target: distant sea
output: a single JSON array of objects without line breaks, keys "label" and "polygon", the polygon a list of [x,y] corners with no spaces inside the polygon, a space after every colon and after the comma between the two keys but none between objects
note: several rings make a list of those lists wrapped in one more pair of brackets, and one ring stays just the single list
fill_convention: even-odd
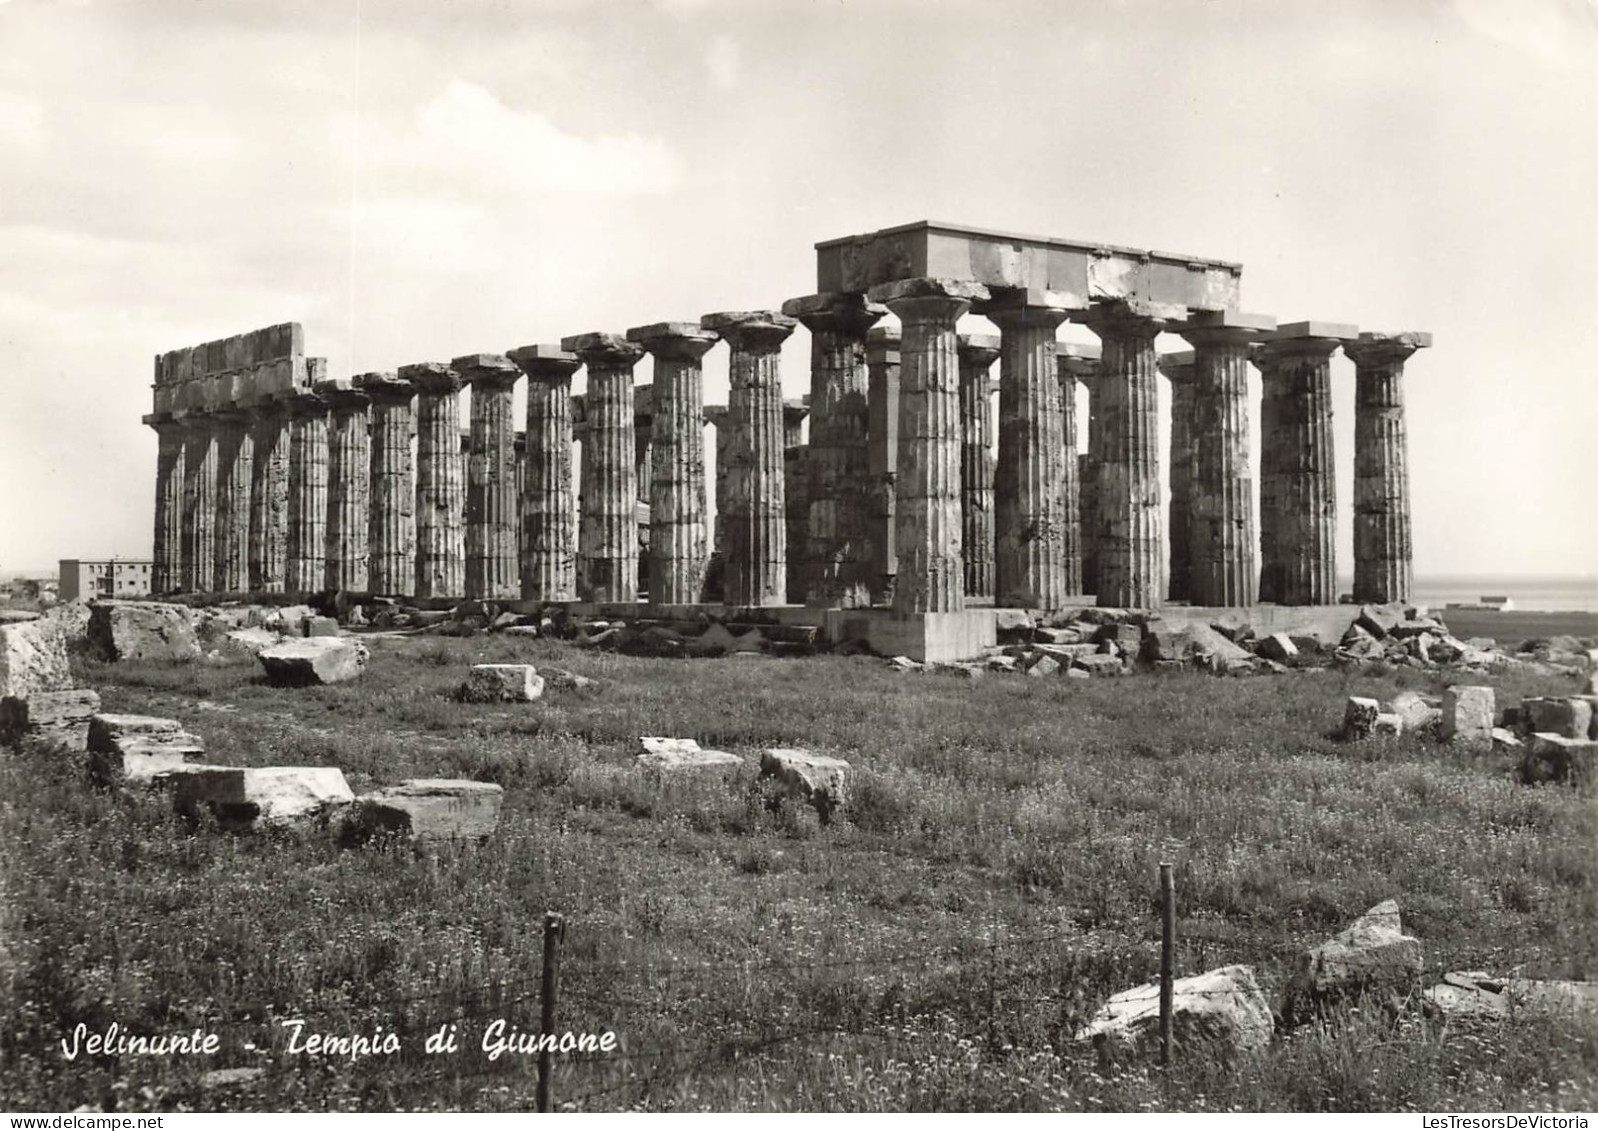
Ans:
[{"label": "distant sea", "polygon": [[[1513,600],[1516,611],[1575,611],[1598,612],[1598,576],[1497,575],[1473,576],[1445,575],[1416,575],[1413,602],[1439,609],[1450,603],[1477,603],[1484,596],[1506,596]],[[1351,590],[1351,578],[1344,582],[1343,593]]]}]

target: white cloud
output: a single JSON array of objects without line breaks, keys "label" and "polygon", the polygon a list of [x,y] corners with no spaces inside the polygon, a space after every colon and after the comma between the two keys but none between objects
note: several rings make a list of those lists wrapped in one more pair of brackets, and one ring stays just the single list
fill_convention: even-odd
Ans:
[{"label": "white cloud", "polygon": [[454,171],[466,170],[475,181],[498,181],[516,189],[622,196],[663,194],[674,190],[682,180],[682,162],[666,142],[633,134],[587,137],[565,132],[539,113],[513,110],[479,84],[456,80],[418,113],[415,133],[401,144],[401,152],[410,163]]},{"label": "white cloud", "polygon": [[707,51],[706,62],[709,73],[714,84],[720,89],[731,89],[737,85],[741,68],[741,53],[738,44],[730,37],[724,34],[718,34],[711,39]]}]

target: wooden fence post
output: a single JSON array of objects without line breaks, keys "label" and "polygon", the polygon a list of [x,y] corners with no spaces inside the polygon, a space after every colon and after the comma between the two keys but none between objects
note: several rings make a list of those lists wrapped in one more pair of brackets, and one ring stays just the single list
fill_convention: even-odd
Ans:
[{"label": "wooden fence post", "polygon": [[1175,895],[1172,863],[1161,862],[1159,866],[1162,926],[1162,937],[1159,992],[1159,1018],[1160,1064],[1168,1067],[1171,1057],[1175,937]]},{"label": "wooden fence post", "polygon": [[547,911],[544,922],[543,957],[541,1005],[541,1040],[538,1065],[537,1106],[539,1113],[553,1112],[552,1090],[553,1052],[551,1046],[556,1020],[559,948],[564,932],[564,918],[559,914]]}]

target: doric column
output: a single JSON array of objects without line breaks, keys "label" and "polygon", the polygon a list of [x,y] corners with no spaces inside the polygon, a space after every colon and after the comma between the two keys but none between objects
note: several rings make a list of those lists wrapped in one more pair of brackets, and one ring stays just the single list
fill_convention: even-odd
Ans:
[{"label": "doric column", "polygon": [[728,411],[725,406],[712,405],[704,407],[703,421],[715,430],[714,447],[716,458],[714,485],[715,514],[710,543],[711,553],[701,600],[705,602],[721,602],[724,592],[723,579],[726,558],[728,478],[727,473],[727,455],[730,432],[728,426]]},{"label": "doric column", "polygon": [[568,601],[576,598],[577,513],[572,464],[573,427],[571,377],[581,363],[577,356],[554,345],[529,345],[510,351],[509,357],[528,377],[525,423],[527,459],[521,504],[524,551],[521,566],[521,594],[525,600]]},{"label": "doric column", "polygon": [[786,590],[794,599],[807,592],[815,564],[810,560],[808,540],[809,468],[810,448],[803,441],[803,422],[809,414],[809,408],[801,401],[787,400],[783,409],[784,433],[784,476],[785,538],[787,550]]},{"label": "doric column", "polygon": [[[810,433],[807,456],[804,556],[809,565],[802,598],[813,607],[861,608],[871,604],[874,569],[871,530],[873,499],[870,436],[870,393],[866,341],[867,333],[887,312],[885,307],[867,302],[861,294],[830,292],[790,300],[783,305],[783,313],[801,321],[811,333]],[[790,541],[789,553],[799,549]]]},{"label": "doric column", "polygon": [[181,588],[186,592],[205,592],[211,590],[214,568],[214,546],[217,443],[213,420],[204,413],[193,413],[180,418],[184,434],[184,453],[183,522],[181,544],[182,569]]},{"label": "doric column", "polygon": [[647,506],[651,503],[653,464],[652,454],[654,435],[654,388],[649,384],[636,384],[633,391],[634,403],[634,449],[635,477],[639,502]]},{"label": "doric column", "polygon": [[1059,386],[1064,474],[1063,501],[1063,539],[1062,566],[1066,596],[1086,594],[1084,568],[1084,512],[1081,458],[1078,453],[1077,386],[1079,381],[1091,384],[1098,372],[1100,349],[1097,345],[1057,342],[1057,367]]},{"label": "doric column", "polygon": [[213,413],[217,434],[217,460],[214,562],[211,589],[223,593],[244,592],[249,587],[248,567],[250,494],[253,460],[253,437],[248,414],[241,408],[229,406]]},{"label": "doric column", "polygon": [[1000,340],[992,335],[958,335],[961,418],[961,489],[963,584],[965,598],[993,599],[995,588],[994,469],[993,443],[994,433],[991,407],[989,370],[999,355]]},{"label": "doric column", "polygon": [[416,387],[417,448],[415,596],[453,598],[464,595],[464,488],[459,419],[460,376],[446,365],[433,362],[400,367],[398,377]]},{"label": "doric column", "polygon": [[180,588],[182,577],[184,462],[184,444],[183,429],[175,418],[166,413],[145,415],[142,421],[156,431],[158,439],[152,573],[152,593],[158,595],[172,592]]},{"label": "doric column", "polygon": [[772,310],[710,313],[701,320],[701,327],[719,333],[730,345],[728,423],[729,428],[727,554],[724,575],[724,602],[729,605],[758,606],[786,604],[786,532],[783,445],[783,406],[780,373],[780,348],[797,324],[795,320]]},{"label": "doric column", "polygon": [[899,424],[899,397],[901,370],[901,336],[898,328],[878,327],[867,333],[868,399],[869,416],[868,441],[872,495],[870,537],[872,602],[877,603],[889,600],[893,592],[897,566],[895,522]]},{"label": "doric column", "polygon": [[646,447],[652,465],[649,474],[650,535],[648,576],[652,604],[689,604],[701,601],[709,557],[706,502],[702,357],[719,340],[717,335],[693,323],[658,323],[629,330],[626,336],[653,357],[653,380],[649,395],[651,403],[650,437]]},{"label": "doric column", "polygon": [[521,563],[526,559],[526,529],[521,520],[520,506],[526,490],[526,469],[527,465],[526,436],[524,431],[518,429],[514,434],[513,446],[515,463],[514,494],[517,509],[516,526],[516,555],[518,583],[518,595],[520,592]]},{"label": "doric column", "polygon": [[290,439],[286,408],[281,399],[263,399],[256,400],[250,412],[253,437],[253,455],[248,527],[248,588],[260,592],[283,592],[286,584],[287,550],[287,519]]},{"label": "doric column", "polygon": [[1261,372],[1263,389],[1261,478],[1262,518],[1260,599],[1287,605],[1336,604],[1336,490],[1329,361],[1341,344],[1358,336],[1354,326],[1304,321],[1283,326],[1256,348],[1253,357]]},{"label": "doric column", "polygon": [[1078,374],[1078,379],[1088,391],[1087,449],[1079,458],[1079,499],[1084,593],[1095,594],[1099,591],[1098,556],[1102,532],[1099,470],[1102,463],[1102,435],[1101,418],[1103,405],[1099,382],[1100,366],[1097,360]]},{"label": "doric column", "polygon": [[369,591],[378,595],[409,596],[415,592],[416,537],[415,516],[416,487],[411,444],[416,425],[412,408],[415,386],[392,373],[376,372],[358,375],[352,383],[370,399],[370,453],[368,479],[367,550]]},{"label": "doric column", "polygon": [[1159,371],[1168,379],[1170,390],[1170,415],[1168,481],[1167,540],[1168,546],[1167,599],[1184,603],[1190,600],[1192,487],[1195,457],[1193,422],[1194,390],[1194,355],[1191,350],[1161,355],[1157,363]]},{"label": "doric column", "polygon": [[1164,596],[1164,550],[1162,541],[1156,338],[1173,310],[1135,303],[1104,303],[1082,314],[1081,321],[1100,337],[1102,345],[1099,380],[1102,462],[1098,470],[1100,519],[1097,604],[1102,607],[1158,608]]},{"label": "doric column", "polygon": [[304,593],[320,590],[325,580],[325,523],[327,504],[327,402],[317,395],[305,392],[288,397],[289,427],[289,468],[286,555],[286,589],[291,592]]},{"label": "doric column", "polygon": [[491,600],[515,599],[521,593],[516,543],[518,526],[515,469],[513,393],[521,372],[507,357],[495,354],[476,354],[455,358],[450,365],[471,388],[470,437],[465,522],[465,592],[468,599]]},{"label": "doric column", "polygon": [[997,301],[982,312],[1000,328],[999,440],[995,476],[996,604],[1006,607],[1059,609],[1069,593],[1064,567],[1064,471],[1055,334],[1067,311],[1016,301]]},{"label": "doric column", "polygon": [[1365,333],[1344,345],[1344,353],[1355,363],[1354,504],[1353,550],[1355,559],[1353,597],[1356,602],[1382,603],[1412,599],[1412,545],[1406,429],[1401,381],[1406,359],[1418,349],[1431,346],[1431,334],[1419,332]]},{"label": "doric column", "polygon": [[1254,482],[1249,434],[1247,372],[1250,344],[1275,329],[1275,318],[1231,312],[1195,312],[1181,333],[1194,347],[1192,418],[1193,463],[1189,517],[1189,601],[1200,606],[1248,606],[1257,601],[1256,541],[1253,502]]},{"label": "doric column", "polygon": [[961,418],[957,323],[975,301],[988,299],[987,289],[976,283],[915,277],[873,288],[869,298],[884,303],[900,319],[902,365],[899,394],[899,452],[896,482],[896,547],[898,562],[893,607],[897,616],[961,611],[964,607],[964,571],[961,542]]},{"label": "doric column", "polygon": [[584,400],[587,429],[582,449],[581,514],[577,591],[580,600],[591,602],[632,602],[637,600],[638,560],[636,458],[634,439],[633,367],[645,351],[622,335],[590,333],[561,339],[562,348],[575,354],[587,368],[587,392]]},{"label": "doric column", "polygon": [[370,425],[368,396],[346,379],[318,381],[313,390],[328,402],[328,507],[326,525],[323,588],[332,591],[367,592],[369,587]]}]

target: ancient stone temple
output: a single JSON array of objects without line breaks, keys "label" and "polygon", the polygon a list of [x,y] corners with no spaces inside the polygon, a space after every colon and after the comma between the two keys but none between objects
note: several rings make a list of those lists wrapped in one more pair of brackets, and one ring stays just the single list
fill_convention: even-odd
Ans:
[{"label": "ancient stone temple", "polygon": [[[830,638],[863,637],[877,651],[935,660],[971,656],[994,641],[996,608],[1316,606],[1337,602],[1334,358],[1341,350],[1354,369],[1354,600],[1406,600],[1413,553],[1402,379],[1406,362],[1431,336],[1241,313],[1241,265],[1221,260],[924,222],[818,243],[814,291],[780,306],[559,338],[560,345],[534,345],[328,381],[324,361],[305,356],[301,327],[288,323],[158,356],[150,426],[157,434],[153,579],[157,591],[347,592],[428,601],[572,602],[674,609],[710,602],[822,626]],[[727,405],[705,405],[702,360],[721,341],[729,347]],[[800,326],[809,337],[809,374],[782,374],[781,346]],[[1250,451],[1249,365],[1261,373],[1261,451]],[[525,433],[512,418],[514,389],[526,378]],[[986,316],[998,335],[971,334],[970,315]],[[648,354],[652,383],[636,384],[635,367]],[[1160,444],[1162,403],[1169,405],[1169,448]],[[462,434],[461,396],[470,397],[470,431]],[[573,375],[585,368],[586,394],[572,396]],[[1190,350],[1159,349],[1174,335]]]}]

